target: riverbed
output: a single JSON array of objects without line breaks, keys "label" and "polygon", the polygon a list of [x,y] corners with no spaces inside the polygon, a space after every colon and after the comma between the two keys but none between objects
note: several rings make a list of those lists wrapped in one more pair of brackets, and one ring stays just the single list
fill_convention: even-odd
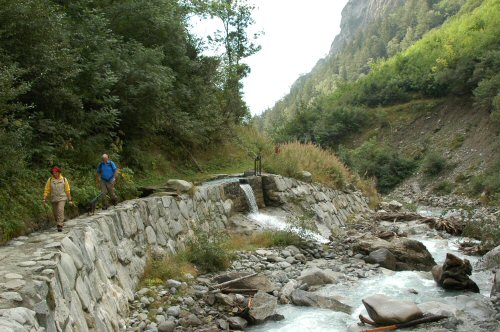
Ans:
[{"label": "riverbed", "polygon": [[[433,301],[440,301],[457,296],[464,293],[457,291],[447,291],[437,286],[430,272],[414,271],[402,271],[398,272],[382,269],[384,273],[366,278],[361,278],[355,281],[346,280],[332,285],[327,285],[316,292],[326,296],[333,296],[354,308],[353,313],[349,315],[344,313],[323,309],[285,305],[279,306],[278,311],[286,319],[276,322],[269,322],[249,328],[248,331],[257,332],[293,332],[316,331],[320,332],[345,331],[358,321],[359,314],[368,315],[361,301],[365,297],[375,294],[382,294],[402,300],[409,300],[418,303]],[[463,255],[458,249],[458,245],[463,239],[459,237],[452,237],[430,229],[422,234],[414,234],[410,238],[421,241],[427,248],[438,265],[443,263],[447,253],[451,253],[461,258],[467,258],[473,266],[479,257]],[[492,286],[492,275],[490,271],[473,272],[471,279],[475,281],[480,289],[480,296],[488,297]],[[275,216],[270,216],[265,213],[253,214],[248,217],[255,219],[263,227],[268,227],[282,230],[284,221]]]}]

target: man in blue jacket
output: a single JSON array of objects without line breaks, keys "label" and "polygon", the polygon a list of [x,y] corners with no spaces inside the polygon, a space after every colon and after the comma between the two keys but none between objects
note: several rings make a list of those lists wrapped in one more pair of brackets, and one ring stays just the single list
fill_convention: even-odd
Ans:
[{"label": "man in blue jacket", "polygon": [[103,209],[107,209],[107,199],[106,194],[109,194],[114,206],[117,202],[117,197],[114,189],[116,182],[118,173],[118,169],[114,162],[110,160],[108,154],[102,154],[102,162],[100,162],[97,168],[96,183],[96,187],[99,188],[99,178],[101,183],[101,193]]}]

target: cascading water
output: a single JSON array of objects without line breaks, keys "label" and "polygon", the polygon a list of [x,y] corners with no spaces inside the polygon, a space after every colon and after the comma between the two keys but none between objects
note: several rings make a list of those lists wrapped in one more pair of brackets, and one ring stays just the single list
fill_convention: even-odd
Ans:
[{"label": "cascading water", "polygon": [[253,191],[252,187],[248,184],[240,183],[240,188],[244,191],[250,210],[249,218],[254,221],[260,226],[265,229],[284,230],[288,229],[293,232],[303,237],[314,240],[319,243],[328,243],[329,241],[325,238],[320,235],[313,232],[294,225],[292,225],[280,219],[281,218],[264,213],[260,213],[257,204]]},{"label": "cascading water", "polygon": [[249,206],[250,210],[251,213],[255,213],[258,212],[258,207],[252,187],[248,184],[243,183],[239,183],[241,188],[245,194],[247,202]]}]

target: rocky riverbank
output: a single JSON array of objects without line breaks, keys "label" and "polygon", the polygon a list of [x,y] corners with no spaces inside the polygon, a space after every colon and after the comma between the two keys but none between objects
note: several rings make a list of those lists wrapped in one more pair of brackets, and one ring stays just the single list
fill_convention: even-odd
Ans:
[{"label": "rocky riverbank", "polygon": [[[252,324],[257,324],[272,320],[291,319],[280,315],[280,305],[285,304],[323,308],[345,313],[346,320],[350,322],[352,331],[358,330],[353,313],[359,311],[360,302],[355,303],[345,290],[354,290],[366,280],[392,278],[397,282],[397,270],[425,270],[436,263],[420,242],[396,235],[395,240],[379,238],[373,235],[395,230],[390,223],[373,223],[367,215],[341,231],[325,246],[309,241],[299,248],[294,246],[260,249],[253,252],[237,252],[237,258],[229,269],[219,274],[202,275],[196,278],[192,277],[188,283],[171,280],[162,285],[142,288],[135,293],[131,306],[131,317],[126,323],[128,331],[212,331],[245,330]],[[490,297],[469,293],[451,293],[449,297],[436,296],[436,300],[417,303],[424,313],[443,313],[450,317],[440,322],[430,323],[417,330],[468,331],[473,327],[475,331],[494,331],[498,326],[500,301],[496,293]],[[400,223],[406,233],[421,234],[438,238],[450,237],[419,223],[411,222]],[[411,248],[416,252],[418,257],[404,256],[404,252]],[[432,281],[431,272],[418,272],[426,279]],[[227,287],[218,287],[223,282],[243,278],[237,282],[228,282]],[[408,294],[413,293],[418,294],[419,289],[407,289]],[[442,292],[436,285],[435,294]],[[344,291],[335,294],[335,289]],[[265,326],[258,331],[265,331]]]}]

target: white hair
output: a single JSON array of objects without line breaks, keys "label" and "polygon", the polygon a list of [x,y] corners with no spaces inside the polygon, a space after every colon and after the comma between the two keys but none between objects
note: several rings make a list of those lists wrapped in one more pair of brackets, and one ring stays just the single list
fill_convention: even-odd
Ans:
[{"label": "white hair", "polygon": [[103,153],[102,158],[108,158],[109,160],[109,158],[108,154],[104,154]]}]

